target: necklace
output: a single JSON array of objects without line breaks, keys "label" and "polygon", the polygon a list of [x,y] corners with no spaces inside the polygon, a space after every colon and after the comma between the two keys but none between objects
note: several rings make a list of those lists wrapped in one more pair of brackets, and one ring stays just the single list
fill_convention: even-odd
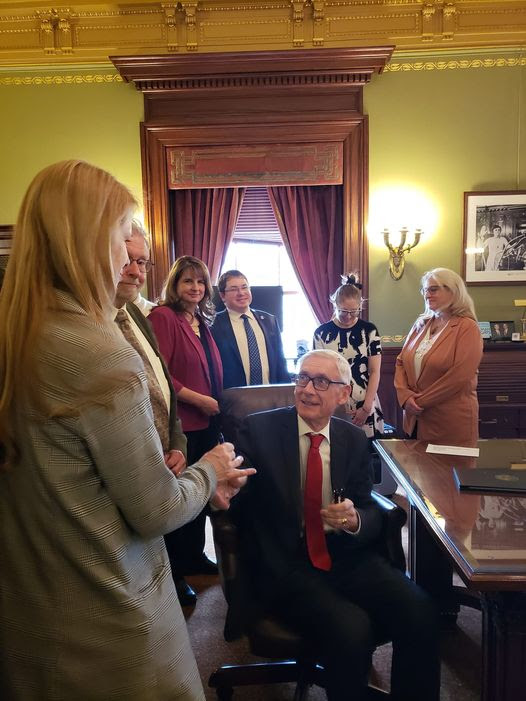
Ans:
[{"label": "necklace", "polygon": [[449,319],[444,317],[440,315],[436,315],[430,324],[429,331],[430,329],[430,336],[434,336],[447,326]]},{"label": "necklace", "polygon": [[183,311],[185,317],[189,323],[194,332],[198,335],[199,335],[199,319],[195,314],[185,310],[184,313]]}]

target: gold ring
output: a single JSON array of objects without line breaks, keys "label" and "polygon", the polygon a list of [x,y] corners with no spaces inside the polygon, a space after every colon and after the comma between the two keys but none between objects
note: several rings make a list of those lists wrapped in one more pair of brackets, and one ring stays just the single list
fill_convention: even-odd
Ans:
[{"label": "gold ring", "polygon": [[342,526],[348,523],[348,519],[346,518],[342,518],[340,522]]}]

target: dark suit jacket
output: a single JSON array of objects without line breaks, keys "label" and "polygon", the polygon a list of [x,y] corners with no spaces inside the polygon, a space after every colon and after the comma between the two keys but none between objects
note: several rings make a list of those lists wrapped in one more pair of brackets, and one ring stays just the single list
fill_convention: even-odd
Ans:
[{"label": "dark suit jacket", "polygon": [[160,360],[170,389],[170,449],[175,450],[181,450],[186,457],[186,438],[182,430],[181,423],[177,413],[177,399],[170,376],[170,374],[160,353],[155,336],[146,318],[135,304],[131,303],[126,303],[126,310],[138,326],[152,347],[155,353]]},{"label": "dark suit jacket", "polygon": [[[243,386],[247,385],[247,381],[238,347],[228,312],[226,309],[216,315],[211,331],[220,353],[222,361],[224,374],[223,383],[224,388]],[[259,324],[264,334],[269,365],[269,384],[290,383],[290,375],[287,370],[283,350],[280,331],[276,318],[272,315],[263,311],[252,309],[252,313]]]},{"label": "dark suit jacket", "polygon": [[[203,395],[212,396],[212,387],[207,358],[202,344],[182,314],[174,311],[169,306],[158,306],[153,309],[148,317],[148,321],[153,328],[162,355],[166,363],[176,394],[184,386]],[[192,404],[179,400],[178,405],[183,431],[192,431],[207,428],[209,424],[209,417]],[[205,326],[204,330],[208,343],[219,391],[222,389],[223,375],[220,355],[210,331]]]},{"label": "dark suit jacket", "polygon": [[[244,466],[254,466],[258,472],[248,480],[247,485],[233,501],[231,508],[231,516],[240,529],[242,556],[260,595],[279,591],[290,577],[310,577],[313,569],[308,561],[302,538],[302,502],[297,415],[294,406],[250,415],[245,419],[235,451],[245,457]],[[360,514],[361,528],[357,535],[343,533],[331,537],[337,543],[338,556],[345,556],[349,551],[354,558],[359,550],[366,548],[379,537],[381,525],[380,514],[371,496],[372,481],[368,441],[363,431],[342,420],[332,417],[330,427],[331,479],[333,488],[344,488],[344,496],[352,500]],[[247,597],[239,596],[229,607],[226,629],[230,637],[235,637],[251,615],[250,585],[246,585]]]}]

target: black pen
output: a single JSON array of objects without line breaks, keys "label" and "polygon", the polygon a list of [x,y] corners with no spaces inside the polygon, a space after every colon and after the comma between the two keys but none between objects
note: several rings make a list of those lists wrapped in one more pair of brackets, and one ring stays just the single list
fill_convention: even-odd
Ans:
[{"label": "black pen", "polygon": [[344,488],[333,489],[333,503],[336,503],[335,504],[344,502],[345,498],[344,493]]}]

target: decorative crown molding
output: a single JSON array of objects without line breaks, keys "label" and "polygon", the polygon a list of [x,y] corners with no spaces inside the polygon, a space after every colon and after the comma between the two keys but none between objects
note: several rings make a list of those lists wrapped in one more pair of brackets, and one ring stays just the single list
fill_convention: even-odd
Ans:
[{"label": "decorative crown molding", "polygon": [[275,52],[248,52],[217,54],[200,54],[192,56],[146,56],[110,57],[113,63],[126,82],[133,82],[138,90],[145,92],[185,90],[212,90],[250,88],[260,89],[284,88],[313,85],[341,89],[347,86],[367,84],[374,73],[381,73],[393,50],[391,46],[339,49],[321,49]]},{"label": "decorative crown molding", "polygon": [[476,47],[514,46],[526,43],[526,3],[522,0],[266,0],[187,0],[153,2],[148,0],[129,0],[125,3],[83,0],[7,0],[0,4],[0,65],[29,65],[43,62],[51,65],[73,60],[79,64],[108,60],[108,55],[144,55],[283,50],[356,47],[381,44],[396,45],[397,50],[416,50]]}]

